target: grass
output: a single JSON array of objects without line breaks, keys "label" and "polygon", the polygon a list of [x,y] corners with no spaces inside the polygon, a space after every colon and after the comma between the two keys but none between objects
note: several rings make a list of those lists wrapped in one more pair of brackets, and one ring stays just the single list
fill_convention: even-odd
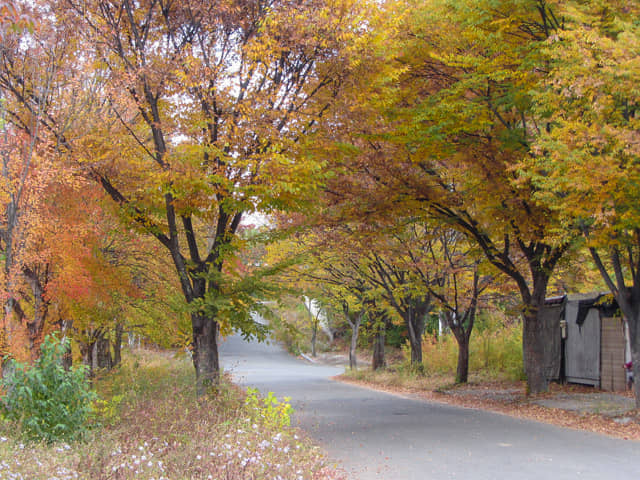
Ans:
[{"label": "grass", "polygon": [[342,478],[339,473],[328,466],[321,451],[297,430],[286,426],[275,415],[283,415],[284,409],[256,408],[255,398],[251,407],[245,406],[245,393],[225,379],[218,393],[199,399],[195,394],[192,364],[185,358],[175,358],[168,352],[138,351],[127,357],[121,368],[97,380],[96,389],[102,400],[96,404],[95,426],[86,442],[51,445],[28,443],[16,435],[16,425],[6,422],[0,423],[0,479],[214,479],[218,480],[273,479],[313,480]]},{"label": "grass", "polygon": [[[455,383],[458,347],[453,335],[443,335],[438,338],[427,334],[423,340],[423,371],[409,366],[410,352],[408,346],[402,347],[402,355],[386,369],[375,371],[364,369],[346,372],[345,378],[390,388],[411,391],[441,391],[451,388]],[[490,381],[499,381],[516,382],[524,379],[522,356],[522,339],[520,326],[516,324],[504,326],[481,324],[479,329],[472,333],[470,345],[469,383],[482,383]],[[386,358],[398,358],[392,354]]]}]

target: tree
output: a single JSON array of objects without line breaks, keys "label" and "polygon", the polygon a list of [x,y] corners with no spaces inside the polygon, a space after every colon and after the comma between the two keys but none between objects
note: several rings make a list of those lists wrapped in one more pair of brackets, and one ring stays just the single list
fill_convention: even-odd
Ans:
[{"label": "tree", "polygon": [[465,236],[455,230],[445,227],[431,227],[428,223],[408,225],[404,233],[394,236],[405,256],[400,257],[409,269],[415,273],[417,283],[428,292],[441,309],[447,325],[452,332],[458,345],[458,357],[456,373],[456,382],[463,383],[468,380],[470,337],[474,326],[476,314],[481,305],[487,301],[482,295],[493,282],[493,275],[481,275],[479,256],[473,245],[466,241]]},{"label": "tree", "polygon": [[[312,188],[316,165],[309,162],[294,162],[295,145],[330,105],[343,69],[342,47],[349,42],[356,20],[354,4],[347,2],[225,2],[214,4],[203,1],[181,2],[150,1],[59,2],[59,15],[66,15],[67,25],[81,31],[95,59],[109,78],[105,92],[110,108],[109,117],[102,120],[119,124],[120,136],[115,139],[87,138],[82,149],[87,152],[104,151],[98,162],[88,154],[83,161],[93,177],[138,226],[158,240],[171,256],[185,300],[192,308],[193,358],[199,392],[218,381],[219,371],[217,339],[221,319],[219,304],[236,234],[244,213],[259,209],[263,211],[293,206],[300,190]],[[241,328],[248,334],[262,335],[261,326],[245,321]]]},{"label": "tree", "polygon": [[[557,235],[567,235],[577,231],[583,235],[598,270],[613,294],[628,325],[635,378],[640,378],[640,217],[638,192],[640,147],[638,136],[640,105],[637,93],[640,71],[636,52],[640,46],[640,31],[637,24],[638,8],[625,2],[570,2],[564,7],[565,28],[544,46],[543,52],[548,62],[550,72],[547,81],[536,90],[535,98],[540,115],[548,125],[535,144],[535,159],[522,166],[537,189],[537,198],[556,212],[563,220]],[[635,382],[636,405],[640,408],[640,382]]]},{"label": "tree", "polygon": [[56,141],[46,137],[48,128],[58,122],[69,122],[74,109],[70,107],[53,112],[48,106],[67,94],[66,89],[71,81],[64,78],[61,66],[62,59],[67,58],[72,48],[70,42],[63,43],[55,30],[39,23],[37,29],[33,28],[34,19],[39,12],[37,7],[18,9],[17,5],[2,6],[18,19],[17,27],[3,33],[3,41],[0,50],[0,102],[2,137],[2,187],[2,217],[0,233],[3,267],[4,299],[3,332],[11,337],[11,324],[24,325],[31,361],[37,357],[49,306],[45,293],[50,276],[51,268],[43,239],[38,230],[46,220],[43,214],[46,191],[57,182],[64,183],[69,173],[66,169],[52,169],[52,160],[55,154]]},{"label": "tree", "polygon": [[[295,261],[280,273],[280,281],[286,290],[303,293],[306,299],[321,298],[323,305],[334,311],[342,311],[345,319],[351,330],[349,354],[349,364],[351,369],[357,369],[356,351],[360,329],[366,313],[367,292],[373,288],[368,285],[358,268],[353,268],[357,263],[357,253],[346,250],[334,232],[324,231],[316,225],[308,230],[292,233],[279,241],[270,245],[266,257],[268,263],[281,263],[283,258],[295,258]],[[309,310],[311,320],[315,319]]]},{"label": "tree", "polygon": [[10,0],[5,0],[0,7],[0,40],[4,42],[7,33],[15,33],[27,29],[33,29],[34,25],[34,18],[27,12],[21,11],[17,2]]},{"label": "tree", "polygon": [[558,360],[547,348],[549,336],[554,334],[541,315],[551,274],[575,238],[554,236],[559,219],[554,211],[536,201],[534,187],[514,166],[534,153],[532,144],[542,128],[528,92],[546,78],[540,49],[561,27],[552,3],[540,1],[502,2],[498,8],[494,2],[465,2],[433,1],[426,4],[413,5],[404,19],[405,33],[394,40],[400,47],[395,57],[396,75],[386,75],[370,93],[372,106],[384,114],[387,123],[382,132],[370,132],[366,137],[381,145],[393,144],[388,150],[377,148],[378,156],[369,155],[362,161],[376,183],[376,196],[397,211],[423,212],[464,233],[475,242],[491,264],[515,282],[522,300],[524,358],[529,392],[545,392]]},{"label": "tree", "polygon": [[317,340],[317,335],[321,319],[321,315],[325,314],[325,311],[320,304],[317,299],[304,296],[304,306],[308,314],[312,332],[311,339],[311,353],[313,357],[317,356],[316,346]]}]

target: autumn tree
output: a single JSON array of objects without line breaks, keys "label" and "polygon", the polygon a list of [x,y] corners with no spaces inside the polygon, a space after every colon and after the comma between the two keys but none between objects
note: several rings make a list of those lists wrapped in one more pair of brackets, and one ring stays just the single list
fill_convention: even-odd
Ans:
[{"label": "autumn tree", "polygon": [[[151,340],[150,314],[142,311],[145,298],[164,287],[162,278],[149,278],[146,272],[151,270],[165,276],[170,273],[158,260],[144,251],[151,247],[133,231],[123,227],[110,201],[96,184],[86,179],[77,179],[78,187],[58,186],[47,194],[48,202],[43,214],[56,221],[44,222],[40,229],[41,236],[47,239],[47,257],[52,265],[46,296],[50,306],[50,323],[77,342],[81,355],[91,374],[98,369],[110,369],[120,362],[124,333],[145,333]],[[163,335],[166,339],[178,340],[167,321]],[[81,190],[83,202],[78,202]]]},{"label": "autumn tree", "polygon": [[55,169],[52,164],[58,142],[48,136],[51,125],[69,121],[74,108],[72,103],[67,109],[50,110],[49,106],[72,91],[67,88],[73,80],[67,77],[61,65],[72,52],[72,42],[62,42],[62,35],[48,24],[37,21],[41,12],[38,7],[16,4],[3,5],[2,14],[8,7],[18,19],[18,23],[23,24],[29,19],[30,28],[15,28],[3,32],[3,40],[0,49],[0,108],[2,112],[2,188],[2,218],[0,232],[3,268],[4,312],[3,328],[11,330],[11,325],[23,325],[32,359],[39,354],[38,342],[42,335],[48,311],[48,303],[45,293],[51,270],[50,262],[46,255],[45,240],[38,233],[39,226],[50,220],[43,215],[47,189],[67,176],[69,172],[63,168]]},{"label": "autumn tree", "polygon": [[431,225],[427,223],[408,224],[403,231],[393,235],[397,248],[402,254],[397,257],[413,274],[418,288],[424,289],[430,295],[442,314],[458,345],[458,356],[456,374],[456,382],[463,383],[467,381],[469,368],[470,340],[478,310],[487,303],[487,290],[494,282],[493,272],[486,273],[487,267],[481,268],[481,257],[473,243],[468,242],[463,234],[446,226]]},{"label": "autumn tree", "polygon": [[[265,2],[145,1],[77,2],[70,0],[57,2],[59,15],[65,15],[69,25],[79,30],[90,47],[90,54],[109,77],[105,94],[110,106],[108,121],[115,120],[127,136],[102,142],[97,148],[106,153],[101,161],[94,160],[86,143],[83,163],[105,190],[141,228],[158,240],[171,256],[185,299],[192,309],[193,357],[199,391],[219,380],[217,336],[222,320],[219,316],[220,286],[243,214],[258,209],[265,211],[290,206],[305,185],[312,185],[317,166],[310,162],[294,162],[295,144],[330,105],[344,68],[341,51],[353,33],[355,4],[347,2]],[[256,326],[246,321],[242,326],[246,333],[260,333]]]},{"label": "autumn tree", "polygon": [[385,74],[369,91],[372,106],[385,115],[386,123],[382,132],[364,132],[368,140],[386,148],[376,148],[378,155],[368,155],[359,161],[377,183],[376,198],[391,206],[395,212],[407,212],[439,218],[441,222],[466,234],[494,267],[512,279],[520,294],[522,302],[524,359],[529,392],[545,391],[558,366],[557,355],[548,348],[555,333],[541,314],[551,276],[556,266],[573,241],[573,237],[555,235],[558,218],[554,211],[536,201],[534,186],[515,168],[519,161],[533,154],[532,144],[544,126],[534,109],[529,92],[545,78],[545,64],[539,50],[563,27],[555,12],[556,4],[542,1],[504,2],[497,6],[492,2],[431,1],[426,4],[411,5],[394,40],[399,47],[394,52],[395,75]]},{"label": "autumn tree", "polygon": [[[597,269],[613,294],[628,325],[635,378],[640,378],[640,218],[638,190],[639,177],[638,160],[640,156],[638,131],[640,108],[637,92],[640,70],[637,52],[640,45],[640,32],[636,20],[639,13],[637,6],[624,2],[567,2],[563,9],[565,27],[544,45],[543,52],[548,62],[549,75],[547,81],[534,92],[537,108],[546,125],[534,146],[535,157],[523,163],[521,167],[537,188],[537,198],[563,219],[557,235],[578,231],[583,235]],[[635,383],[636,406],[640,407],[640,382]]]}]

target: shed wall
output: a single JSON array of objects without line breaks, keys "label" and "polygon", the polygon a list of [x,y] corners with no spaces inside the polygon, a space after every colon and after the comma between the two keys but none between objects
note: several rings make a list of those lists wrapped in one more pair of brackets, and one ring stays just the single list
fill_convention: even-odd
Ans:
[{"label": "shed wall", "polygon": [[601,389],[609,391],[624,391],[626,388],[626,379],[624,367],[625,359],[625,345],[624,324],[621,318],[602,318],[601,335]]}]

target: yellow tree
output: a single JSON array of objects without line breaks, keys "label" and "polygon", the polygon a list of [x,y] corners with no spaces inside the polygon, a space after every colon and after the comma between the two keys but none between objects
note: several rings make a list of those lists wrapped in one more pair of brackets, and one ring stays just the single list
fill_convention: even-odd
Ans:
[{"label": "yellow tree", "polygon": [[556,236],[557,214],[534,198],[535,187],[520,175],[516,167],[521,160],[533,154],[531,145],[543,127],[535,113],[529,91],[545,79],[544,62],[539,50],[562,26],[556,15],[554,2],[519,0],[500,2],[434,1],[412,5],[404,23],[406,33],[395,37],[399,48],[394,57],[397,75],[386,80],[387,87],[374,92],[374,104],[384,112],[387,120],[386,134],[376,138],[397,144],[392,161],[384,162],[371,157],[367,164],[383,188],[382,196],[400,209],[426,212],[464,233],[475,242],[491,264],[514,281],[522,300],[524,358],[529,392],[545,391],[559,364],[559,343],[552,325],[548,325],[541,314],[552,272],[574,239]]},{"label": "yellow tree", "polygon": [[[597,269],[614,296],[628,324],[635,379],[640,378],[640,209],[640,170],[638,166],[640,158],[640,104],[638,90],[640,79],[640,61],[637,54],[640,44],[640,31],[637,20],[640,10],[633,2],[568,2],[564,7],[565,27],[545,44],[543,50],[549,69],[548,80],[537,89],[535,98],[539,114],[546,126],[534,146],[535,155],[518,166],[536,186],[538,201],[548,206],[563,220],[558,227],[558,236],[577,231],[584,236]],[[640,387],[636,380],[636,405],[640,408]]]},{"label": "yellow tree", "polygon": [[[193,356],[199,391],[219,380],[217,337],[222,319],[219,315],[225,277],[234,264],[226,261],[235,248],[234,240],[244,213],[291,206],[302,191],[313,186],[320,172],[315,162],[295,162],[295,143],[307,133],[331,104],[347,61],[342,53],[359,26],[357,2],[226,1],[213,3],[202,0],[183,2],[152,0],[133,2],[129,0],[77,2],[72,0],[56,2],[58,15],[65,15],[69,28],[80,32],[90,48],[89,55],[109,79],[104,94],[110,108],[103,121],[116,123],[122,135],[114,139],[86,137],[81,149],[75,151],[92,175],[132,221],[160,242],[172,259],[186,301],[192,309]],[[237,316],[235,325],[249,334],[260,334],[260,327]]]}]

